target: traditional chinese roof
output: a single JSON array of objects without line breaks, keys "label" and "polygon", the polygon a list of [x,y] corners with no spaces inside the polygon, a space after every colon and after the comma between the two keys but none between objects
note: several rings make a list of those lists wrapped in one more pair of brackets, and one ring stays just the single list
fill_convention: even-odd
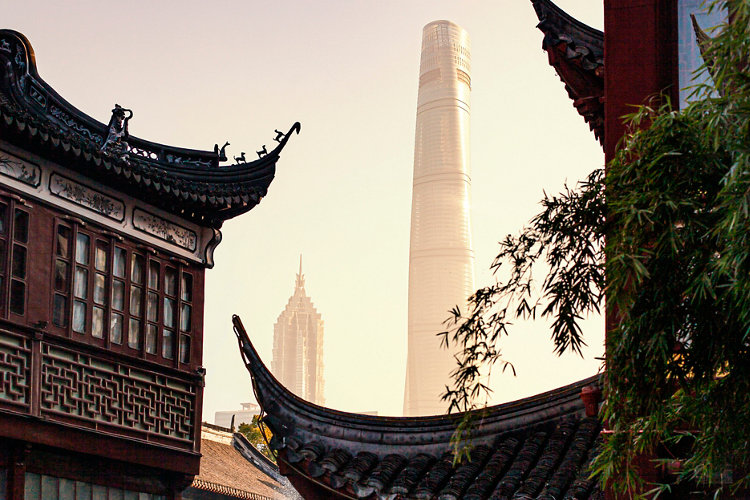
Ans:
[{"label": "traditional chinese roof", "polygon": [[550,65],[554,67],[575,107],[588,124],[601,144],[604,137],[604,33],[573,18],[549,0],[531,0],[539,20],[538,28],[544,33],[542,48],[547,52]]},{"label": "traditional chinese roof", "polygon": [[0,30],[0,137],[20,147],[31,149],[42,156],[159,207],[205,226],[220,227],[223,221],[246,212],[259,203],[274,177],[276,163],[292,132],[301,130],[299,123],[295,123],[286,134],[275,134],[278,140],[276,147],[256,160],[229,165],[219,165],[226,159],[218,147],[213,151],[187,149],[159,144],[132,136],[127,139],[127,152],[125,156],[102,150],[108,135],[108,126],[81,112],[61,97],[38,75],[33,48],[24,35],[10,30]]},{"label": "traditional chinese roof", "polygon": [[600,425],[596,418],[587,417],[580,396],[582,388],[599,384],[599,377],[592,377],[565,387],[522,400],[473,412],[476,425],[471,441],[473,448],[470,461],[454,466],[450,439],[464,414],[423,417],[379,417],[341,412],[312,404],[294,395],[279,383],[264,365],[249,339],[239,318],[233,318],[242,356],[251,376],[256,397],[265,414],[262,420],[274,434],[269,446],[277,451],[279,468],[305,498],[408,498],[449,500],[462,499],[538,498],[549,499],[602,497],[598,486],[588,479],[587,464],[596,454]]},{"label": "traditional chinese roof", "polygon": [[[295,494],[288,482],[279,472],[275,465],[252,446],[243,435],[203,424],[201,442],[201,451],[202,455],[199,475],[194,478],[188,490],[183,493],[183,498],[235,498],[247,500],[265,500],[289,498],[289,493]],[[195,490],[203,492],[199,496]],[[206,495],[211,492],[215,495]]]}]

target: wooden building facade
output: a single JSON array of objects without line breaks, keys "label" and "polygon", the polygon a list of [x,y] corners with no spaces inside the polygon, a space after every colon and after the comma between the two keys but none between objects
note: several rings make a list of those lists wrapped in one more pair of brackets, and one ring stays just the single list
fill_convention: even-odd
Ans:
[{"label": "wooden building facade", "polygon": [[68,103],[38,76],[33,48],[22,34],[5,29],[0,32],[0,499],[176,499],[199,471],[202,398],[205,371],[202,367],[204,274],[213,264],[213,251],[220,241],[222,221],[249,211],[262,199],[274,177],[276,162],[290,135],[277,134],[278,147],[254,161],[224,166],[224,150],[204,151],[170,147],[129,136],[128,127],[134,112],[116,105],[109,125],[97,122]]}]

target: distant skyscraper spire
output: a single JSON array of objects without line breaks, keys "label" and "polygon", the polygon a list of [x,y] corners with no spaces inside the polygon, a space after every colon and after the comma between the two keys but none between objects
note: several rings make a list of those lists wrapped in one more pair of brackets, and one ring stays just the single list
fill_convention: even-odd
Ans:
[{"label": "distant skyscraper spire", "polygon": [[295,290],[274,326],[274,339],[272,369],[273,373],[286,387],[299,396],[317,404],[324,404],[323,352],[323,321],[304,289],[305,280],[302,270],[302,255],[300,255],[299,271],[296,277]]},{"label": "distant skyscraper spire", "polygon": [[296,284],[296,288],[304,288],[304,276],[302,272],[302,254],[300,254],[299,271],[297,275]]},{"label": "distant skyscraper spire", "polygon": [[416,127],[412,205],[409,271],[408,346],[404,415],[424,415],[445,413],[448,405],[439,398],[449,380],[449,374],[456,366],[450,351],[441,348],[437,334],[444,329],[442,324],[455,304],[464,304],[473,290],[473,256],[470,231],[469,121],[470,115],[470,41],[465,30],[450,21],[435,21],[425,26],[423,32]]}]

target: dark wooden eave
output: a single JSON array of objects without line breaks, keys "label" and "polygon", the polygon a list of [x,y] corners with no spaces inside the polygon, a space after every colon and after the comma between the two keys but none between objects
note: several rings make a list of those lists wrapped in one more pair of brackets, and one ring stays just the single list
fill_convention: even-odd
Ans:
[{"label": "dark wooden eave", "polygon": [[91,118],[67,102],[38,75],[33,48],[26,37],[12,30],[0,30],[0,138],[77,171],[98,181],[175,214],[205,226],[220,227],[223,221],[249,211],[265,196],[275,174],[276,163],[292,132],[300,132],[300,123],[295,123],[274,149],[257,160],[230,165],[219,165],[220,159],[218,152],[173,147],[144,140],[131,135],[128,140],[129,150],[128,158],[124,159],[100,150],[108,134],[107,125]]},{"label": "dark wooden eave", "polygon": [[583,387],[600,384],[597,376],[529,398],[480,410],[474,413],[477,425],[471,440],[474,446],[471,462],[454,465],[450,439],[464,414],[421,417],[378,417],[343,412],[315,405],[294,395],[279,383],[264,365],[249,339],[239,318],[235,316],[233,321],[242,357],[251,376],[256,397],[265,414],[262,420],[275,434],[269,446],[277,451],[280,469],[306,498],[435,498],[443,500],[496,498],[501,496],[528,495],[522,498],[561,498],[567,492],[578,498],[598,498],[599,490],[587,477],[586,465],[596,453],[595,445],[600,427],[596,418],[586,418],[580,394]]},{"label": "dark wooden eave", "polygon": [[538,27],[544,34],[542,48],[548,55],[550,65],[555,69],[576,109],[588,124],[597,139],[603,144],[604,134],[604,33],[576,20],[549,0],[531,0],[539,21]]}]

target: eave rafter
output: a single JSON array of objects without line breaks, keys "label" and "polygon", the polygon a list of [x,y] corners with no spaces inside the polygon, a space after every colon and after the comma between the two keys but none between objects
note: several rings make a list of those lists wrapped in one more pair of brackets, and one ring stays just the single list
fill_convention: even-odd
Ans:
[{"label": "eave rafter", "polygon": [[604,137],[604,33],[588,26],[573,18],[549,0],[531,0],[540,23],[536,26],[544,33],[542,48],[548,54],[549,64],[555,69],[576,109],[588,124],[597,139],[602,145]]}]

